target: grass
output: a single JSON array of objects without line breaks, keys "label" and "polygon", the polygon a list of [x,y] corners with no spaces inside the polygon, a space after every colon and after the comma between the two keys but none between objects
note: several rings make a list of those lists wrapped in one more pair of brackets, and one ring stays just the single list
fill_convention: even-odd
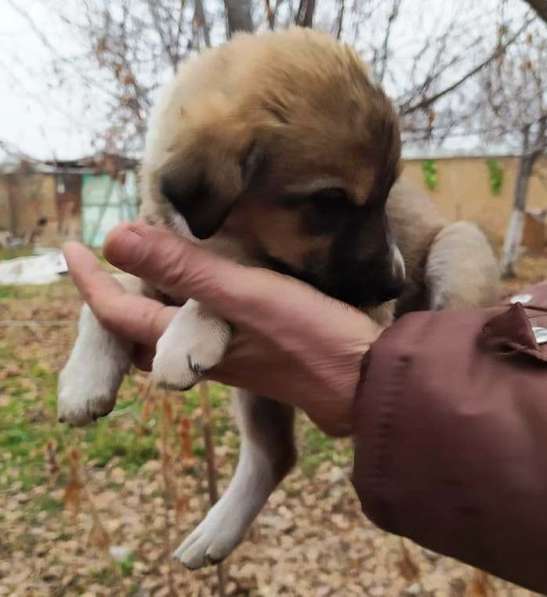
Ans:
[{"label": "grass", "polygon": [[[40,529],[57,520],[65,507],[63,496],[70,483],[69,453],[77,447],[83,468],[94,481],[94,491],[111,490],[123,494],[126,481],[145,482],[155,475],[142,468],[152,461],[161,463],[162,425],[161,393],[155,393],[156,405],[151,411],[143,399],[147,382],[142,373],[135,373],[127,377],[122,385],[114,412],[87,428],[71,429],[56,420],[57,373],[66,357],[74,336],[80,300],[68,279],[48,286],[0,286],[0,318],[6,320],[67,320],[70,325],[7,326],[0,342],[0,495],[17,504],[17,517],[25,528]],[[197,391],[168,396],[172,419],[168,440],[175,464],[180,458],[180,422],[183,416],[191,421],[192,453],[198,459],[184,470],[189,479],[197,479],[202,492],[207,491],[199,463],[206,459],[200,424],[200,398]],[[303,417],[298,417],[297,429],[300,456],[299,465],[306,475],[313,476],[322,462],[348,463],[351,455],[347,444],[329,438],[316,429]],[[229,406],[229,389],[217,384],[210,384],[210,397],[214,421],[214,443],[219,448],[217,458],[222,467],[222,478],[224,483],[237,456],[239,440]],[[127,558],[96,571],[95,577],[88,577],[87,581],[113,587],[125,581],[128,595],[132,586],[138,594],[136,556],[131,553]],[[16,548],[29,555],[37,546],[34,534],[22,533],[17,545],[8,548],[8,556]],[[74,539],[71,526],[57,528],[56,542]],[[146,499],[155,500],[160,496],[161,483]]]},{"label": "grass", "polygon": [[[136,382],[134,377],[127,377],[122,386],[117,404],[112,414],[92,425],[81,429],[70,429],[56,421],[57,372],[34,356],[21,357],[13,347],[4,342],[0,342],[0,360],[17,365],[17,373],[0,380],[0,490],[14,489],[27,491],[43,483],[47,474],[46,449],[48,442],[55,446],[56,453],[62,455],[72,446],[77,445],[89,466],[103,468],[113,461],[131,475],[137,473],[141,466],[150,460],[158,458],[158,443],[160,436],[160,421],[158,416],[152,416],[145,424],[141,421],[143,405],[141,398],[142,388]],[[212,388],[211,395],[213,406],[218,411],[215,417],[217,442],[221,443],[225,433],[234,429],[225,407],[226,389],[218,386]],[[192,416],[199,405],[198,393],[193,391],[186,394],[180,410],[187,416]],[[198,429],[194,429],[194,452],[197,457],[203,455]]]},{"label": "grass", "polygon": [[[29,378],[16,376],[10,377],[2,383],[2,398],[0,405],[0,489],[6,481],[10,484],[18,480],[25,491],[43,482],[46,468],[45,451],[48,442],[53,442],[57,452],[61,454],[72,444],[78,444],[87,461],[94,466],[103,467],[116,457],[120,467],[133,472],[150,459],[157,457],[156,442],[159,434],[153,421],[146,432],[136,435],[135,429],[140,412],[138,392],[128,379],[122,391],[123,398],[117,404],[114,412],[122,412],[125,420],[114,425],[111,419],[104,419],[85,429],[69,429],[56,422],[56,373],[46,369],[39,363],[30,361],[24,364]],[[30,377],[32,384],[25,383]]]},{"label": "grass", "polygon": [[8,285],[0,286],[0,301],[9,299],[9,300],[29,298],[35,296],[35,291],[32,287],[24,286]]},{"label": "grass", "polygon": [[[0,341],[0,361],[17,365],[18,373],[0,380],[0,489],[19,481],[23,489],[27,490],[43,482],[45,473],[45,448],[52,441],[61,455],[71,444],[78,444],[87,462],[96,467],[104,467],[114,460],[126,471],[134,474],[145,462],[158,457],[159,420],[153,417],[144,425],[139,423],[142,414],[141,389],[133,377],[128,377],[124,382],[113,414],[84,429],[70,429],[56,422],[56,402],[57,372],[35,353],[25,354],[5,341]],[[318,464],[327,459],[337,459],[336,441],[329,438],[307,423],[301,438],[300,451],[304,470],[312,474]],[[222,444],[224,436],[234,448],[234,425],[227,407],[227,389],[217,384],[211,384],[210,396],[215,420],[215,438],[218,445]],[[3,301],[48,300],[44,287],[24,287],[1,287]],[[186,393],[180,405],[181,412],[191,418],[199,407],[199,397],[196,391]],[[199,457],[204,455],[199,437],[194,437],[194,454]],[[194,428],[194,436],[199,435],[199,430]],[[63,287],[64,282],[54,286]]]},{"label": "grass", "polygon": [[[70,429],[56,422],[56,396],[57,374],[39,361],[31,359],[19,364],[24,375],[15,375],[0,382],[0,491],[15,487],[22,491],[28,491],[44,482],[47,475],[46,448],[49,442],[54,445],[57,453],[63,455],[71,445],[78,445],[86,462],[92,467],[103,468],[114,461],[129,474],[136,474],[140,468],[150,460],[158,458],[158,443],[160,435],[160,423],[157,417],[150,418],[144,426],[140,421],[142,413],[141,391],[132,378],[126,379],[120,392],[121,396],[112,415],[84,429]],[[347,446],[341,452],[335,441],[308,424],[303,424],[300,440],[300,464],[306,473],[312,475],[321,462],[346,460],[350,457]],[[227,411],[226,388],[212,384],[211,398],[215,420],[215,441],[218,446],[224,443],[224,436],[232,449],[238,444],[233,422]],[[198,393],[193,391],[186,394],[181,410],[186,416],[192,416],[199,405]],[[197,426],[194,431],[193,453],[201,459],[205,455]],[[0,359],[6,358],[8,347],[0,343]]]},{"label": "grass", "polygon": [[104,420],[100,422],[93,428],[86,432],[85,439],[87,457],[94,466],[103,467],[116,458],[123,469],[132,472],[136,472],[144,464],[152,459],[158,458],[158,451],[156,445],[157,435],[153,430],[145,435],[140,434],[137,438],[132,430],[119,430],[113,435],[108,421]]},{"label": "grass", "polygon": [[351,461],[352,455],[351,445],[348,441],[331,438],[315,427],[307,423],[301,424],[299,454],[299,463],[304,473],[312,478],[317,469],[323,462],[328,461],[338,465],[344,465]]},{"label": "grass", "polygon": [[42,307],[47,307],[47,301],[58,299],[72,299],[78,295],[69,277],[63,277],[60,281],[54,284],[44,285],[0,285],[0,303],[8,308],[13,305],[15,300],[25,300],[30,302],[28,303],[42,304]]},{"label": "grass", "polygon": [[31,246],[23,246],[19,247],[8,248],[4,247],[0,247],[0,260],[3,260],[29,256],[33,254],[33,250]]}]

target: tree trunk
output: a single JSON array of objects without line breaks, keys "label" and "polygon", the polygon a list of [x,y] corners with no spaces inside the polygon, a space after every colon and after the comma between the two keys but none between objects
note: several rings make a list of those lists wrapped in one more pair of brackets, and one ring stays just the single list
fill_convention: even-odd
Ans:
[{"label": "tree trunk", "polygon": [[195,0],[195,6],[194,19],[198,27],[202,30],[203,36],[204,41],[207,48],[211,47],[210,32],[210,27],[206,19],[205,11],[203,5],[203,0]]},{"label": "tree trunk", "polygon": [[242,31],[253,32],[254,28],[251,10],[251,0],[224,0],[227,22],[227,34],[228,40],[236,31]]},{"label": "tree trunk", "polygon": [[535,11],[541,19],[547,23],[547,0],[525,0]]},{"label": "tree trunk", "polygon": [[313,25],[313,18],[315,10],[315,0],[300,0],[300,2],[297,13],[295,19],[295,24],[298,26],[307,27],[311,28]]},{"label": "tree trunk", "polygon": [[525,216],[526,203],[528,191],[529,181],[536,156],[525,153],[520,159],[519,165],[519,169],[515,186],[513,209],[508,227],[506,232],[500,266],[502,277],[512,277],[515,275],[514,266],[518,253],[522,238]]},{"label": "tree trunk", "polygon": [[17,183],[17,178],[13,175],[9,175],[6,177],[7,185],[7,193],[9,216],[9,230],[12,235],[16,236],[18,232],[18,223],[19,225],[18,210],[19,205],[17,201],[19,193],[19,186]]}]

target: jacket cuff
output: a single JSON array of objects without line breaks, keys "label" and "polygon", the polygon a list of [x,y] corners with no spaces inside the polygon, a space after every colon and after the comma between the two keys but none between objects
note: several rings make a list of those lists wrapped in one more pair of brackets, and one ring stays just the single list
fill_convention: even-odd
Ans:
[{"label": "jacket cuff", "polygon": [[406,534],[408,520],[400,514],[405,508],[404,485],[412,475],[425,477],[429,466],[438,466],[437,455],[428,453],[426,444],[435,445],[449,429],[439,430],[439,420],[449,426],[445,411],[451,400],[444,401],[443,397],[459,388],[465,393],[465,374],[472,366],[487,322],[507,311],[507,306],[478,311],[417,312],[406,315],[385,331],[372,347],[363,364],[362,373],[354,404],[354,465],[352,481],[359,496],[364,513],[376,524],[385,530],[398,534]]},{"label": "jacket cuff", "polygon": [[355,398],[353,420],[354,457],[352,481],[361,502],[362,510],[371,521],[384,530],[394,533],[399,532],[387,492],[391,481],[389,477],[390,462],[393,457],[391,449],[391,440],[397,432],[397,415],[399,404],[404,393],[405,378],[408,365],[408,356],[400,345],[392,327],[383,332],[364,358],[361,371],[361,375]]}]

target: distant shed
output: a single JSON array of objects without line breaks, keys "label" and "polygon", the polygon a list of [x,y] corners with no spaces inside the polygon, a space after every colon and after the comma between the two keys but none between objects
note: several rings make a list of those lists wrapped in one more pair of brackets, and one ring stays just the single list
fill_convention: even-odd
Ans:
[{"label": "distant shed", "polygon": [[136,179],[137,161],[113,154],[100,154],[92,157],[75,160],[53,161],[42,162],[25,160],[0,166],[0,231],[7,231],[14,237],[29,241],[40,227],[41,243],[56,245],[68,239],[78,239],[91,246],[100,246],[109,230],[120,222],[134,219],[138,211],[138,193]]}]

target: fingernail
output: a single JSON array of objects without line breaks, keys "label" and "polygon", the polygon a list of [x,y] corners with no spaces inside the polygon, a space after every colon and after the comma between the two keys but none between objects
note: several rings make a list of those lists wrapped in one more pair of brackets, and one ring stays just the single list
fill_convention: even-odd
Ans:
[{"label": "fingernail", "polygon": [[126,266],[136,262],[140,259],[142,248],[143,233],[137,226],[129,224],[117,228],[109,234],[104,247],[104,255],[109,262],[114,265],[120,267]]}]

